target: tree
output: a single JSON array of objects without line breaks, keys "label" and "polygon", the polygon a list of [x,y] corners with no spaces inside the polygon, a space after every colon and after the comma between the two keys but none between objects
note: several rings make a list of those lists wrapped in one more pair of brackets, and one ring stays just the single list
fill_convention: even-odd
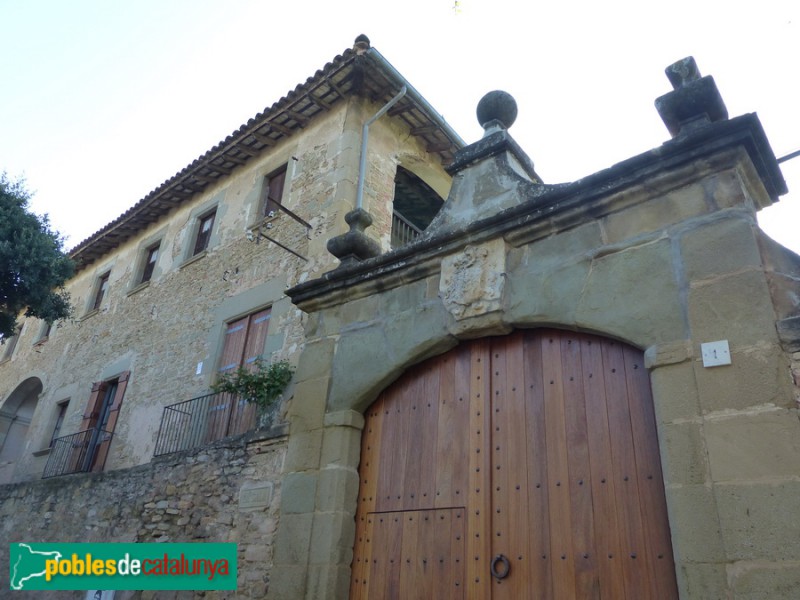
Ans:
[{"label": "tree", "polygon": [[30,193],[26,189],[23,181],[10,181],[5,173],[0,173],[0,334],[4,341],[17,333],[17,316],[25,309],[25,316],[32,316],[51,322],[69,317],[72,311],[68,293],[63,287],[74,271],[74,262],[63,252],[64,238],[57,232],[52,230],[47,215],[39,216],[29,210]]}]

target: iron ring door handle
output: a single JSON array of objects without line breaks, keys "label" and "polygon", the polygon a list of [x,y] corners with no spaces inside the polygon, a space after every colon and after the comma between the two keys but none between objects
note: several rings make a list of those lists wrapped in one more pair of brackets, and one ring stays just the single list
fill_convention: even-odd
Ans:
[{"label": "iron ring door handle", "polygon": [[[505,578],[509,575],[511,567],[510,563],[507,557],[502,554],[498,554],[491,560],[491,573],[497,580],[501,580]],[[498,564],[502,564],[501,570],[498,570]]]}]

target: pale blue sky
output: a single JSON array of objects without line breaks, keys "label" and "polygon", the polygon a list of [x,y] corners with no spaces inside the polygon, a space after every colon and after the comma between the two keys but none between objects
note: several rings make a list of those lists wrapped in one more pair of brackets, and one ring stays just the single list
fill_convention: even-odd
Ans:
[{"label": "pale blue sky", "polygon": [[[74,247],[348,47],[363,32],[469,143],[481,135],[473,113],[478,100],[487,90],[505,89],[517,98],[520,116],[511,131],[548,184],[577,179],[662,143],[669,137],[653,106],[653,99],[671,89],[662,69],[672,62],[693,53],[702,72],[714,76],[732,116],[757,110],[777,156],[800,148],[800,4],[794,0],[764,0],[756,4],[678,0],[668,3],[617,0],[542,4],[508,0],[461,0],[457,11],[452,0],[361,1],[139,0],[132,2],[89,0],[0,0],[0,73],[0,170],[27,178],[37,212],[46,212]],[[765,230],[800,253],[800,191],[789,194],[760,217]],[[789,189],[800,188],[800,157],[783,165]]]}]

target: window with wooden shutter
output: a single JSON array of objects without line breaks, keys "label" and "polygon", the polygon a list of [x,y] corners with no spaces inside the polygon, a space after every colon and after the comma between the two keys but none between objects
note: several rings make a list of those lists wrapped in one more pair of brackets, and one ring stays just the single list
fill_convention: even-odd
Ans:
[{"label": "window with wooden shutter", "polygon": [[216,209],[206,214],[199,219],[198,227],[192,256],[199,254],[207,249],[209,245],[215,219]]},{"label": "window with wooden shutter", "polygon": [[[271,310],[267,308],[228,323],[225,329],[225,337],[218,369],[219,374],[232,373],[240,367],[255,368],[256,362],[263,354],[270,321]],[[254,426],[256,417],[254,407],[243,398],[235,398],[221,394],[218,400],[211,409],[207,431],[208,441],[246,432]]]},{"label": "window with wooden shutter", "polygon": [[126,371],[116,378],[95,383],[92,387],[92,392],[81,425],[81,431],[89,431],[84,440],[85,448],[81,449],[84,462],[82,470],[101,471],[104,466],[113,435],[119,416],[119,412],[131,372]]},{"label": "window with wooden shutter", "polygon": [[92,310],[98,310],[100,307],[107,293],[109,284],[110,272],[107,272],[98,278],[94,301],[92,306]]},{"label": "window with wooden shutter", "polygon": [[282,168],[269,175],[265,178],[262,205],[264,217],[274,216],[282,203],[283,192],[287,170],[286,164]]},{"label": "window with wooden shutter", "polygon": [[149,282],[152,277],[159,253],[160,246],[160,242],[146,248],[144,256],[144,261],[141,278],[139,283]]}]

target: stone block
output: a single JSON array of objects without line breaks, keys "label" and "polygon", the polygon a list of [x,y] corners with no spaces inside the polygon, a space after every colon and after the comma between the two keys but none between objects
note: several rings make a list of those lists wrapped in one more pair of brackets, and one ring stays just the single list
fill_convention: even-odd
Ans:
[{"label": "stone block", "polygon": [[653,395],[655,412],[657,421],[661,423],[668,423],[678,420],[697,419],[701,413],[697,385],[695,377],[694,365],[690,362],[668,365],[656,368],[651,371],[651,384]]},{"label": "stone block", "polygon": [[309,559],[310,564],[325,564],[343,566],[349,566],[352,560],[352,551],[355,540],[355,520],[352,513],[340,512],[322,512],[314,515],[313,526]]},{"label": "stone block", "polygon": [[268,600],[296,600],[306,598],[305,592],[306,588],[307,566],[303,564],[299,566],[292,564],[279,564],[276,559],[275,566],[271,571],[268,594],[267,596]]},{"label": "stone block", "polygon": [[323,426],[325,412],[328,399],[328,391],[331,380],[328,376],[314,379],[301,381],[294,385],[292,400],[288,409],[288,415],[290,423],[290,430],[292,435],[299,432],[314,430]]},{"label": "stone block", "polygon": [[711,211],[706,200],[706,192],[702,183],[694,183],[662,195],[650,198],[646,201],[635,205],[621,211],[613,213],[603,218],[603,226],[609,243],[616,243],[649,233],[664,229],[672,225]]},{"label": "stone block", "polygon": [[354,468],[359,464],[361,440],[361,430],[350,427],[337,427],[333,426],[324,428],[322,452],[320,463],[323,468],[328,465],[334,465],[338,467],[347,467]]},{"label": "stone block", "polygon": [[711,472],[715,482],[734,481],[755,481],[768,478],[800,476],[800,424],[796,410],[779,410],[708,419],[704,427],[711,466]]},{"label": "stone block", "polygon": [[789,377],[787,360],[779,346],[764,346],[742,349],[731,348],[731,365],[705,368],[700,360],[694,362],[695,376],[698,388],[700,405],[703,414],[729,410],[740,410],[750,407],[766,405],[788,406],[792,404],[791,382]]},{"label": "stone block", "polygon": [[682,294],[672,262],[670,240],[661,240],[656,242],[628,248],[595,258],[578,302],[575,324],[586,329],[603,332],[613,332],[617,336],[640,347],[647,347],[663,342],[688,337],[684,310],[681,304]]},{"label": "stone block", "polygon": [[703,485],[667,486],[666,493],[674,555],[676,564],[699,563],[718,563],[723,561],[725,556],[717,509],[717,504],[712,489]]},{"label": "stone block", "polygon": [[350,507],[355,512],[356,501],[360,482],[358,473],[354,468],[348,469],[337,467],[331,467],[320,471],[317,492],[317,510],[324,511],[339,511]]},{"label": "stone block", "polygon": [[286,474],[283,478],[281,486],[281,511],[282,515],[293,514],[310,513],[314,511],[318,477],[316,472],[310,473],[293,472]]},{"label": "stone block", "polygon": [[751,346],[759,342],[776,343],[775,316],[765,275],[762,271],[750,270],[708,281],[690,288],[688,299],[688,313],[692,339],[696,344],[724,339],[728,340],[732,350],[741,347]]},{"label": "stone block", "polygon": [[308,592],[306,596],[306,600],[337,600],[349,597],[350,577],[350,570],[349,565],[345,566],[335,566],[313,565],[309,567],[309,575]]},{"label": "stone block", "polygon": [[445,352],[457,344],[457,340],[448,333],[447,328],[448,317],[442,305],[438,299],[415,307],[392,316],[386,325],[386,334],[392,345],[392,353],[395,359],[395,364],[404,367],[414,364],[432,356]]},{"label": "stone block", "polygon": [[314,515],[310,513],[306,514],[289,514],[283,513],[281,518],[275,538],[273,562],[275,566],[273,573],[280,571],[285,567],[307,564],[310,549],[312,526]]},{"label": "stone block", "polygon": [[684,485],[703,484],[710,480],[710,476],[707,451],[704,443],[703,428],[701,424],[688,422],[677,424],[666,424],[659,428],[659,433],[665,481],[671,485],[680,484]]},{"label": "stone block", "polygon": [[290,436],[284,468],[286,472],[299,471],[315,470],[319,468],[321,454],[323,433],[321,429],[310,431],[303,431],[293,432]]},{"label": "stone block", "polygon": [[800,589],[800,564],[794,563],[784,564],[779,563],[775,564],[765,564],[747,565],[746,568],[729,567],[732,584],[734,600],[796,600]]},{"label": "stone block", "polygon": [[298,382],[323,377],[329,375],[334,354],[336,350],[336,340],[332,338],[322,338],[306,342],[295,375],[295,381]]},{"label": "stone block", "polygon": [[339,306],[339,317],[345,328],[358,324],[369,323],[379,318],[379,296],[374,294],[346,302]]},{"label": "stone block", "polygon": [[590,271],[590,260],[587,258],[574,263],[567,263],[552,270],[540,271],[538,266],[534,264],[521,265],[509,274],[507,292],[507,309],[505,317],[506,322],[516,325],[558,324],[571,325],[575,323],[579,300]]},{"label": "stone block", "polygon": [[730,600],[730,595],[725,568],[724,564],[688,563],[680,565],[678,569],[678,585],[681,598],[709,600]]},{"label": "stone block", "polygon": [[727,558],[732,561],[745,560],[771,561],[780,560],[800,561],[800,544],[796,525],[798,501],[800,497],[800,480],[771,484],[735,484],[714,486],[719,512],[719,520]]},{"label": "stone block", "polygon": [[333,373],[329,395],[328,410],[336,411],[347,409],[359,410],[357,403],[371,390],[375,393],[380,390],[388,372],[397,369],[396,362],[389,352],[392,345],[381,323],[369,326],[344,332],[340,337],[333,366]]},{"label": "stone block", "polygon": [[701,223],[684,233],[680,238],[680,246],[685,275],[690,282],[742,270],[749,267],[758,269],[762,264],[755,233],[756,226],[753,218],[738,211],[731,213],[729,218]]},{"label": "stone block", "polygon": [[396,314],[426,303],[427,299],[428,280],[422,279],[405,284],[385,291],[378,295],[378,304],[382,317],[391,319]]}]

